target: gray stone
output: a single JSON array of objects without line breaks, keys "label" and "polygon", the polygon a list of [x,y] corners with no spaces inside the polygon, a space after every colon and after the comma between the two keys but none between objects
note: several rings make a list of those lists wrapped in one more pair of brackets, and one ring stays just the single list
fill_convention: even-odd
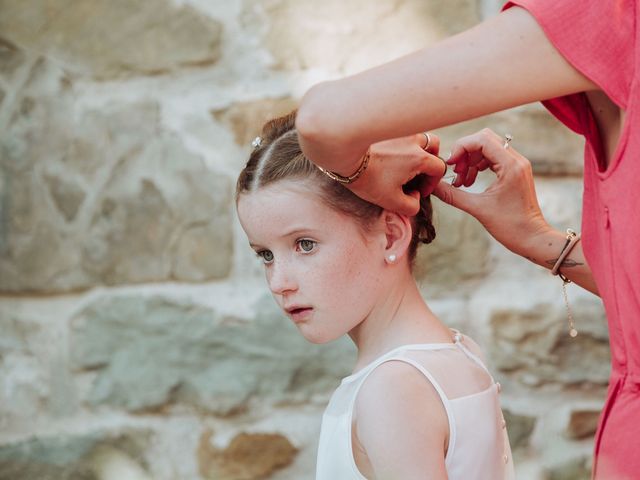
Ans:
[{"label": "gray stone", "polygon": [[513,449],[526,448],[529,444],[530,438],[535,426],[536,418],[531,416],[514,413],[507,409],[502,409],[508,432],[510,444]]},{"label": "gray stone", "polygon": [[24,56],[20,50],[14,45],[5,39],[0,37],[0,79],[7,81],[11,80],[15,71],[22,63],[24,59]]},{"label": "gray stone", "polygon": [[433,131],[441,137],[441,149],[444,156],[459,138],[476,133],[484,128],[489,128],[499,135],[511,134],[513,138],[512,147],[530,160],[535,175],[562,175],[581,176],[583,171],[583,156],[584,144],[583,139],[564,126],[540,105],[531,105],[520,108],[501,112]]},{"label": "gray stone", "polygon": [[566,311],[563,307],[553,308],[548,305],[538,305],[527,311],[511,310],[496,310],[491,317],[492,341],[490,345],[490,353],[494,364],[500,371],[525,384],[533,386],[551,383],[583,387],[607,385],[610,367],[607,323],[602,306],[598,301],[585,299],[580,302],[572,302],[572,309],[579,335],[572,339],[568,334]]},{"label": "gray stone", "polygon": [[200,157],[189,152],[177,135],[161,128],[159,107],[154,103],[114,104],[97,110],[77,111],[74,107],[73,83],[58,68],[47,62],[37,61],[30,68],[29,79],[18,95],[8,126],[0,134],[0,291],[63,291],[90,287],[97,284],[112,284],[175,280],[200,281],[222,278],[229,274],[232,257],[232,203],[231,180],[210,170]]},{"label": "gray stone", "polygon": [[93,406],[106,404],[134,411],[156,409],[166,404],[183,403],[220,415],[228,415],[245,410],[251,399],[258,398],[262,402],[305,402],[318,393],[327,394],[336,386],[340,378],[348,374],[353,360],[353,350],[346,339],[323,346],[308,345],[300,336],[295,327],[285,320],[269,298],[256,306],[257,317],[249,322],[222,316],[209,309],[156,297],[146,298],[124,297],[96,301],[72,320],[71,356],[76,370],[95,371],[96,378],[86,400]]},{"label": "gray stone", "polygon": [[436,238],[431,244],[419,246],[415,264],[414,273],[418,280],[428,285],[429,295],[446,294],[454,284],[457,288],[459,284],[467,280],[481,277],[487,273],[489,268],[489,254],[490,240],[488,234],[478,221],[464,212],[444,204],[432,196],[434,211],[433,223],[436,230]]},{"label": "gray stone", "polygon": [[420,0],[398,2],[391,0],[372,2],[361,0],[346,2],[335,0],[322,2],[290,0],[278,0],[270,2],[246,1],[244,19],[249,31],[266,31],[264,41],[274,58],[275,68],[291,70],[311,68],[324,69],[330,71],[357,71],[423,47],[439,39],[470,27],[478,22],[480,13],[476,4],[467,0],[441,0],[425,2]]},{"label": "gray stone", "polygon": [[167,0],[152,2],[137,0],[97,0],[90,2],[74,0],[27,0],[16,2],[9,0],[0,0],[0,28],[5,38],[22,47],[45,54],[66,65],[68,69],[81,73],[87,73],[100,78],[111,78],[130,74],[155,75],[165,73],[180,68],[215,64],[221,55],[222,27],[220,23],[199,13],[189,6],[176,6]]},{"label": "gray stone", "polygon": [[118,451],[137,462],[143,467],[145,461],[141,458],[148,441],[148,433],[144,432],[122,433],[96,432],[82,435],[60,435],[53,437],[35,438],[17,443],[0,445],[0,480],[98,480],[103,477],[100,474],[100,464],[106,448]]},{"label": "gray stone", "polygon": [[31,419],[36,412],[47,409],[50,395],[50,381],[47,375],[47,366],[38,355],[38,342],[41,338],[41,328],[35,323],[4,310],[0,310],[0,369],[0,376],[3,380],[0,384],[0,431],[6,430]]},{"label": "gray stone", "polygon": [[591,476],[591,469],[589,459],[585,457],[583,458],[577,458],[564,463],[549,469],[547,477],[548,480],[588,480]]},{"label": "gray stone", "polygon": [[56,206],[63,215],[66,221],[70,222],[74,220],[86,196],[85,192],[79,184],[68,179],[62,178],[52,175],[45,175],[44,179],[49,188],[49,191]]}]

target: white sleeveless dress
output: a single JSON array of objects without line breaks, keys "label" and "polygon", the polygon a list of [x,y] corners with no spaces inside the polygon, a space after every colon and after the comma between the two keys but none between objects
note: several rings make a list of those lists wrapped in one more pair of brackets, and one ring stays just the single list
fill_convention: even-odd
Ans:
[{"label": "white sleeveless dress", "polygon": [[[495,382],[481,360],[464,345],[469,341],[455,331],[454,343],[405,345],[388,352],[354,374],[344,378],[332,396],[323,416],[317,461],[316,480],[366,480],[355,463],[352,448],[352,416],[357,394],[367,377],[381,364],[391,361],[400,361],[413,366],[433,385],[441,400],[448,418],[449,428],[449,442],[445,462],[449,480],[508,480],[516,478],[506,428],[499,401],[500,385]],[[478,366],[480,375],[485,377],[486,388],[471,392],[456,379],[467,378],[470,372],[478,377]]]}]

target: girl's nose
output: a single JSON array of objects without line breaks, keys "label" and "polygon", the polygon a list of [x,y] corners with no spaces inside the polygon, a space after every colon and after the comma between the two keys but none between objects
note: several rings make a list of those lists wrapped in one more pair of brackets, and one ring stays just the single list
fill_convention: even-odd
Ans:
[{"label": "girl's nose", "polygon": [[297,282],[295,281],[293,273],[286,263],[279,262],[274,262],[268,276],[268,282],[270,290],[275,294],[283,295],[283,294],[297,290]]}]

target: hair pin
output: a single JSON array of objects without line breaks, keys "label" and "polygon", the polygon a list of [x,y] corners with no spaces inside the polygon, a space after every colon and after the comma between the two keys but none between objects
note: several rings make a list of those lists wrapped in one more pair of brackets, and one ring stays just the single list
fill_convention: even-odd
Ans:
[{"label": "hair pin", "polygon": [[260,136],[256,136],[251,143],[252,147],[255,149],[260,147],[262,143],[262,139]]}]

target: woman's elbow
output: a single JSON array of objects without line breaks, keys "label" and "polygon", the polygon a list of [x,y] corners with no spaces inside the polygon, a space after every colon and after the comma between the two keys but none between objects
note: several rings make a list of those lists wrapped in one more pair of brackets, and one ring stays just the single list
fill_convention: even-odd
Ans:
[{"label": "woman's elbow", "polygon": [[327,119],[326,104],[328,82],[323,82],[312,87],[303,97],[297,112],[295,125],[299,136],[308,141],[315,142],[324,142],[331,139],[333,135],[331,131],[331,122]]}]

